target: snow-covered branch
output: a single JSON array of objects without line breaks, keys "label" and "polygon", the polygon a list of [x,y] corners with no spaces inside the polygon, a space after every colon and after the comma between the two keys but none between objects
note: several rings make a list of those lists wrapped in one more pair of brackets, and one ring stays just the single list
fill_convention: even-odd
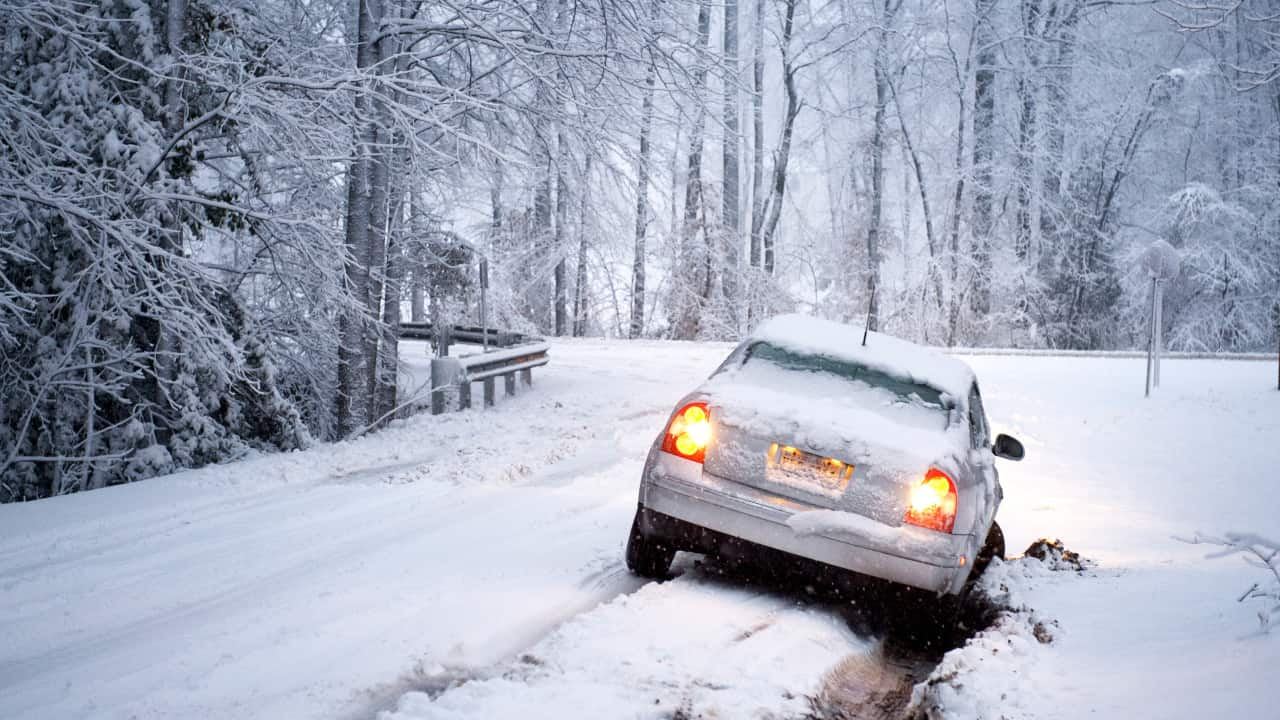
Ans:
[{"label": "snow-covered branch", "polygon": [[1214,559],[1239,555],[1247,564],[1264,572],[1264,579],[1253,584],[1238,597],[1237,601],[1258,600],[1263,606],[1256,612],[1263,632],[1269,631],[1280,617],[1280,543],[1254,533],[1229,532],[1219,536],[1197,533],[1191,537],[1178,539],[1191,544],[1209,544],[1220,548],[1206,556]]}]

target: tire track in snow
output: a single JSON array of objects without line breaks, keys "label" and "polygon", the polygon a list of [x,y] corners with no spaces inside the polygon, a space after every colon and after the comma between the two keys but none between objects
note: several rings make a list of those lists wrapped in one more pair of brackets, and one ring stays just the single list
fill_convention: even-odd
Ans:
[{"label": "tire track in snow", "polygon": [[688,567],[682,576],[663,583],[651,583],[570,619],[512,660],[462,676],[447,669],[440,678],[425,677],[417,692],[405,694],[393,708],[377,715],[380,720],[551,718],[574,716],[669,718],[797,717],[808,709],[806,693],[817,693],[825,671],[847,656],[866,652],[870,645],[855,635],[836,615],[821,606],[800,601],[793,595],[737,585]]}]

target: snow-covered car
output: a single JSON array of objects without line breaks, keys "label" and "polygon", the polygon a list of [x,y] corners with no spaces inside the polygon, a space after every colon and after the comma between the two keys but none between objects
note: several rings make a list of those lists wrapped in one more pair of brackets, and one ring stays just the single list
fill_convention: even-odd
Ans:
[{"label": "snow-covered car", "polygon": [[625,554],[630,570],[645,577],[666,576],[676,551],[714,552],[727,540],[738,539],[858,573],[944,595],[959,595],[971,574],[1005,551],[995,514],[1003,496],[994,463],[996,456],[1018,461],[1023,455],[1022,443],[1004,434],[992,440],[976,377],[967,364],[940,352],[875,332],[864,334],[862,329],[806,316],[788,315],[771,319],[737,347],[707,381],[679,402],[649,452],[642,476],[638,507]]}]

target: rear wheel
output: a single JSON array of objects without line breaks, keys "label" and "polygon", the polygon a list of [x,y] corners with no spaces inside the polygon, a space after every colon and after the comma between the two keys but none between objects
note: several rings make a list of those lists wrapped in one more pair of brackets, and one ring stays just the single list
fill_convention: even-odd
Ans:
[{"label": "rear wheel", "polygon": [[993,558],[998,558],[1004,561],[1006,548],[1003,532],[998,523],[993,522],[985,542],[975,559],[974,567],[972,572],[971,579],[975,580],[981,576]]},{"label": "rear wheel", "polygon": [[668,575],[676,550],[670,543],[662,538],[645,534],[642,518],[644,508],[639,508],[636,513],[628,540],[625,557],[628,568],[637,575],[653,579],[665,579]]}]

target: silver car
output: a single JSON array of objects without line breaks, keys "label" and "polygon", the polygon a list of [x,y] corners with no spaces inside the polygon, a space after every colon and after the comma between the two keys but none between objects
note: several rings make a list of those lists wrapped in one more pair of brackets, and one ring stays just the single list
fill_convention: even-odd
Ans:
[{"label": "silver car", "polygon": [[711,377],[678,403],[648,454],[641,482],[638,507],[625,554],[630,570],[645,577],[665,577],[677,550],[712,552],[732,537],[858,573],[945,595],[957,595],[991,557],[1004,555],[1003,538],[994,518],[1002,497],[994,458],[1022,459],[1023,445],[1005,434],[992,440],[976,378],[967,364],[937,351],[876,333],[806,316],[792,315],[772,318],[738,346]]}]

